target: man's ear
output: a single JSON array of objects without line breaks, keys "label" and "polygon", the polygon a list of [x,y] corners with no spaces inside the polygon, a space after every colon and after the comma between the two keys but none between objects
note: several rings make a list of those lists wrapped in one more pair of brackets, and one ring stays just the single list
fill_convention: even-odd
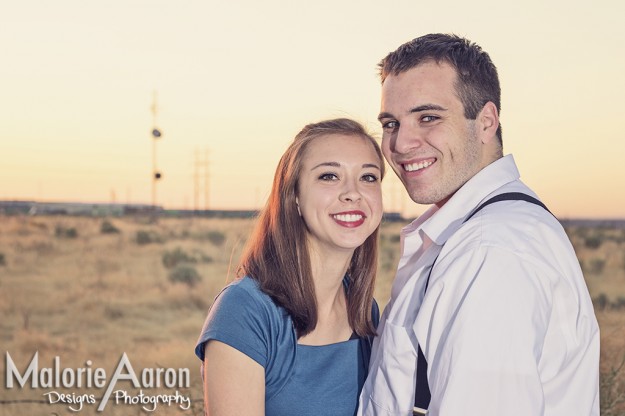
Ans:
[{"label": "man's ear", "polygon": [[489,101],[484,106],[478,115],[477,119],[478,123],[478,133],[483,144],[485,144],[493,140],[497,140],[496,133],[499,126],[499,117],[497,108],[493,102]]}]

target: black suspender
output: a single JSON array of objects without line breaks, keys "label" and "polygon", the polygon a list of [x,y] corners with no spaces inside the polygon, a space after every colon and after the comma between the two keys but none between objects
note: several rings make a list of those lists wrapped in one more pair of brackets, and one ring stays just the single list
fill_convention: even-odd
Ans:
[{"label": "black suspender", "polygon": [[540,206],[547,211],[551,213],[547,207],[543,203],[537,199],[531,196],[524,193],[516,192],[510,192],[497,195],[489,199],[483,203],[466,218],[463,222],[464,223],[470,219],[478,212],[483,208],[493,203],[501,201],[512,200],[521,200],[535,204]]},{"label": "black suspender", "polygon": [[[416,382],[415,391],[415,399],[413,415],[425,415],[429,406],[431,396],[427,376],[427,362],[419,344],[418,349]],[[476,208],[462,223],[465,223],[486,206],[496,202],[510,200],[520,200],[535,204],[540,206],[551,213],[545,205],[537,199],[524,193],[514,192],[510,192],[497,195],[489,199]],[[427,289],[433,268],[438,257],[437,255],[430,269],[425,285],[424,294]]]}]

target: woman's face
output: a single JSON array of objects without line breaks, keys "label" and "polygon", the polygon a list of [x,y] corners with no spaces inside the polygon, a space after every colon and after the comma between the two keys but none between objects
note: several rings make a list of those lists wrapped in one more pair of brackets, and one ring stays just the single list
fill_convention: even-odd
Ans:
[{"label": "woman's face", "polygon": [[339,250],[352,251],[360,245],[373,233],[380,223],[383,212],[381,192],[381,170],[383,161],[379,159],[374,147],[366,138],[350,135],[332,134],[314,139],[308,146],[304,155],[299,181],[298,206],[308,230],[308,239],[312,249],[321,254]]}]

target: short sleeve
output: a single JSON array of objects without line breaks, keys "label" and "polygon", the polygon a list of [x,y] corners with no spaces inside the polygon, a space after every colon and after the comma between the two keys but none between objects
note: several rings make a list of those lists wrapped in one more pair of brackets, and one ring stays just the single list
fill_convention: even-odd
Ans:
[{"label": "short sleeve", "polygon": [[271,312],[270,307],[263,295],[248,278],[248,282],[238,281],[226,287],[216,298],[209,311],[194,352],[202,361],[204,357],[204,347],[206,342],[210,340],[216,340],[224,343],[242,352],[264,367],[268,364],[270,346],[271,320]]}]

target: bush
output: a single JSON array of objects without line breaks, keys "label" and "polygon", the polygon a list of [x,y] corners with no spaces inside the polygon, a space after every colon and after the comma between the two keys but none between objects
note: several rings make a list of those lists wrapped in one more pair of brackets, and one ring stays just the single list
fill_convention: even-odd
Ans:
[{"label": "bush", "polygon": [[195,263],[196,259],[184,252],[181,248],[178,247],[172,251],[166,251],[162,256],[162,263],[166,268],[170,269],[182,263]]},{"label": "bush", "polygon": [[204,263],[211,263],[215,260],[212,257],[207,255],[203,253],[201,253],[200,256],[200,261]]},{"label": "bush", "polygon": [[201,281],[201,277],[195,268],[191,266],[185,265],[179,265],[170,272],[168,278],[171,283],[183,283],[191,288]]},{"label": "bush", "polygon": [[590,260],[589,268],[589,272],[598,274],[602,273],[605,267],[606,260],[598,258],[594,258]]},{"label": "bush", "polygon": [[612,303],[611,307],[614,309],[616,309],[620,310],[624,308],[625,308],[625,297],[621,296],[620,296]]},{"label": "bush", "polygon": [[109,221],[108,220],[104,220],[101,225],[101,226],[100,230],[102,234],[113,234],[120,233],[120,230],[116,227]]},{"label": "bush", "polygon": [[124,317],[124,311],[120,308],[115,306],[107,305],[105,308],[104,312],[105,316],[109,319],[114,320],[120,319]]},{"label": "bush", "polygon": [[4,253],[0,253],[0,266],[6,266],[6,259]]},{"label": "bush", "polygon": [[159,235],[153,232],[141,230],[136,232],[136,240],[137,244],[142,245],[161,242],[161,239]]},{"label": "bush", "polygon": [[220,246],[224,243],[226,238],[224,234],[222,232],[218,231],[209,231],[206,235],[206,237],[213,245]]},{"label": "bush", "polygon": [[602,244],[605,238],[601,235],[596,234],[585,238],[584,243],[587,248],[594,249],[598,249]]},{"label": "bush", "polygon": [[55,230],[55,236],[58,238],[68,238],[70,239],[77,238],[78,234],[77,230],[73,227],[67,228],[61,225],[56,225]]},{"label": "bush", "polygon": [[595,309],[600,310],[605,310],[609,303],[607,295],[606,296],[603,292],[596,297],[596,298],[592,299]]}]

